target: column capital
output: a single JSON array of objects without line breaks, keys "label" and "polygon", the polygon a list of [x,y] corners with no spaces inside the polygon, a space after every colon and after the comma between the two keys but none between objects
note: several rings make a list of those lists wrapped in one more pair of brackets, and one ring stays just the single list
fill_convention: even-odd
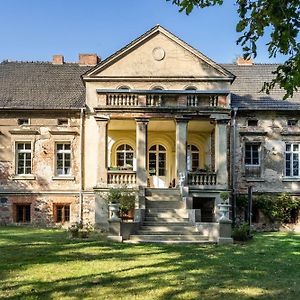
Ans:
[{"label": "column capital", "polygon": [[97,123],[98,122],[107,122],[111,119],[109,118],[111,117],[103,115],[101,116],[96,116],[94,117]]},{"label": "column capital", "polygon": [[176,124],[177,123],[188,123],[191,119],[192,118],[186,117],[175,117]]},{"label": "column capital", "polygon": [[149,119],[145,118],[141,118],[143,117],[139,118],[135,118],[135,121],[138,123],[148,123],[149,121]]},{"label": "column capital", "polygon": [[228,125],[228,124],[230,120],[231,119],[219,119],[215,120],[216,124],[221,125]]}]

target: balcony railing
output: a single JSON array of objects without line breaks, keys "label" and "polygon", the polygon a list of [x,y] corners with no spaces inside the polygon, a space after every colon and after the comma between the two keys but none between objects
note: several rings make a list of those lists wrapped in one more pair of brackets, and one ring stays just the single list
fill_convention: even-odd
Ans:
[{"label": "balcony railing", "polygon": [[127,170],[121,171],[123,170],[115,171],[109,170],[107,176],[108,176],[107,180],[108,184],[117,185],[135,185],[136,183],[136,172],[134,171]]},{"label": "balcony railing", "polygon": [[162,106],[162,95],[151,95],[151,94],[146,96],[146,105],[149,106]]},{"label": "balcony railing", "polygon": [[216,185],[217,181],[217,177],[216,173],[188,173],[188,185],[194,186],[207,185]]},{"label": "balcony railing", "polygon": [[112,106],[138,106],[138,95],[132,94],[108,94],[107,97],[107,105]]}]

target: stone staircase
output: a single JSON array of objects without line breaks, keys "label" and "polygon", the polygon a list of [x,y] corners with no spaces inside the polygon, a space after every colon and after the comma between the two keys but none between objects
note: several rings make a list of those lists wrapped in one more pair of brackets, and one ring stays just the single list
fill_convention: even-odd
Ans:
[{"label": "stone staircase", "polygon": [[182,200],[180,193],[178,189],[146,189],[146,208],[144,221],[137,234],[130,236],[130,240],[127,242],[134,243],[193,243],[210,243],[208,237],[201,234],[194,225],[189,222],[188,213]]}]

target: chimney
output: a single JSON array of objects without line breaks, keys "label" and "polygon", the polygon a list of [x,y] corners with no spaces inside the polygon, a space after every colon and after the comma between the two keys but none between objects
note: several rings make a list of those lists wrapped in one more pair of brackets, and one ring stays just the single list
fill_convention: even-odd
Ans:
[{"label": "chimney", "polygon": [[100,62],[100,58],[96,55],[98,54],[79,54],[79,65],[86,66],[92,66],[96,65]]},{"label": "chimney", "polygon": [[253,61],[250,57],[250,59],[246,59],[242,57],[238,57],[236,61],[237,66],[238,65],[242,65],[246,66],[253,65]]},{"label": "chimney", "polygon": [[64,64],[64,56],[62,55],[53,55],[53,58],[52,63],[55,65],[60,65]]}]

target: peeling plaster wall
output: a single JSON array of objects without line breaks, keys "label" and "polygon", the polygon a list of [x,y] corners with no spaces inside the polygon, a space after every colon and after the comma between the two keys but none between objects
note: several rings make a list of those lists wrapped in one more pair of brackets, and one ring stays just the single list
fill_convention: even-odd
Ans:
[{"label": "peeling plaster wall", "polygon": [[[296,178],[285,178],[285,142],[295,142],[300,143],[300,132],[298,126],[287,126],[287,120],[292,119],[298,119],[294,112],[289,112],[244,112],[238,114],[237,121],[237,147],[235,151],[232,155],[236,155],[236,162],[235,171],[237,175],[237,193],[246,193],[249,186],[253,186],[253,192],[290,192],[296,194],[300,194],[300,181]],[[261,176],[256,178],[245,176],[245,165],[244,161],[245,151],[245,142],[254,143],[259,143],[261,146],[260,158],[261,168]],[[258,126],[247,126],[249,120],[258,119]]]},{"label": "peeling plaster wall", "polygon": [[[70,204],[71,214],[70,212],[71,222],[79,221],[79,205],[78,194],[80,187],[79,158],[80,152],[80,139],[79,135],[80,123],[80,117],[79,113],[69,112],[53,112],[49,111],[39,112],[16,112],[0,112],[0,119],[0,217],[1,223],[12,223],[14,220],[14,204],[31,204],[31,223],[35,225],[50,226],[54,226],[53,213],[53,205],[56,203]],[[15,146],[15,142],[27,142],[31,142],[32,148],[32,175],[30,179],[24,179],[16,175]],[[58,179],[56,175],[55,159],[55,146],[57,142],[71,142],[72,176],[68,179]],[[17,124],[19,118],[30,118],[30,124],[21,126]],[[58,118],[67,118],[70,124],[63,126],[58,126],[57,122]]]}]

